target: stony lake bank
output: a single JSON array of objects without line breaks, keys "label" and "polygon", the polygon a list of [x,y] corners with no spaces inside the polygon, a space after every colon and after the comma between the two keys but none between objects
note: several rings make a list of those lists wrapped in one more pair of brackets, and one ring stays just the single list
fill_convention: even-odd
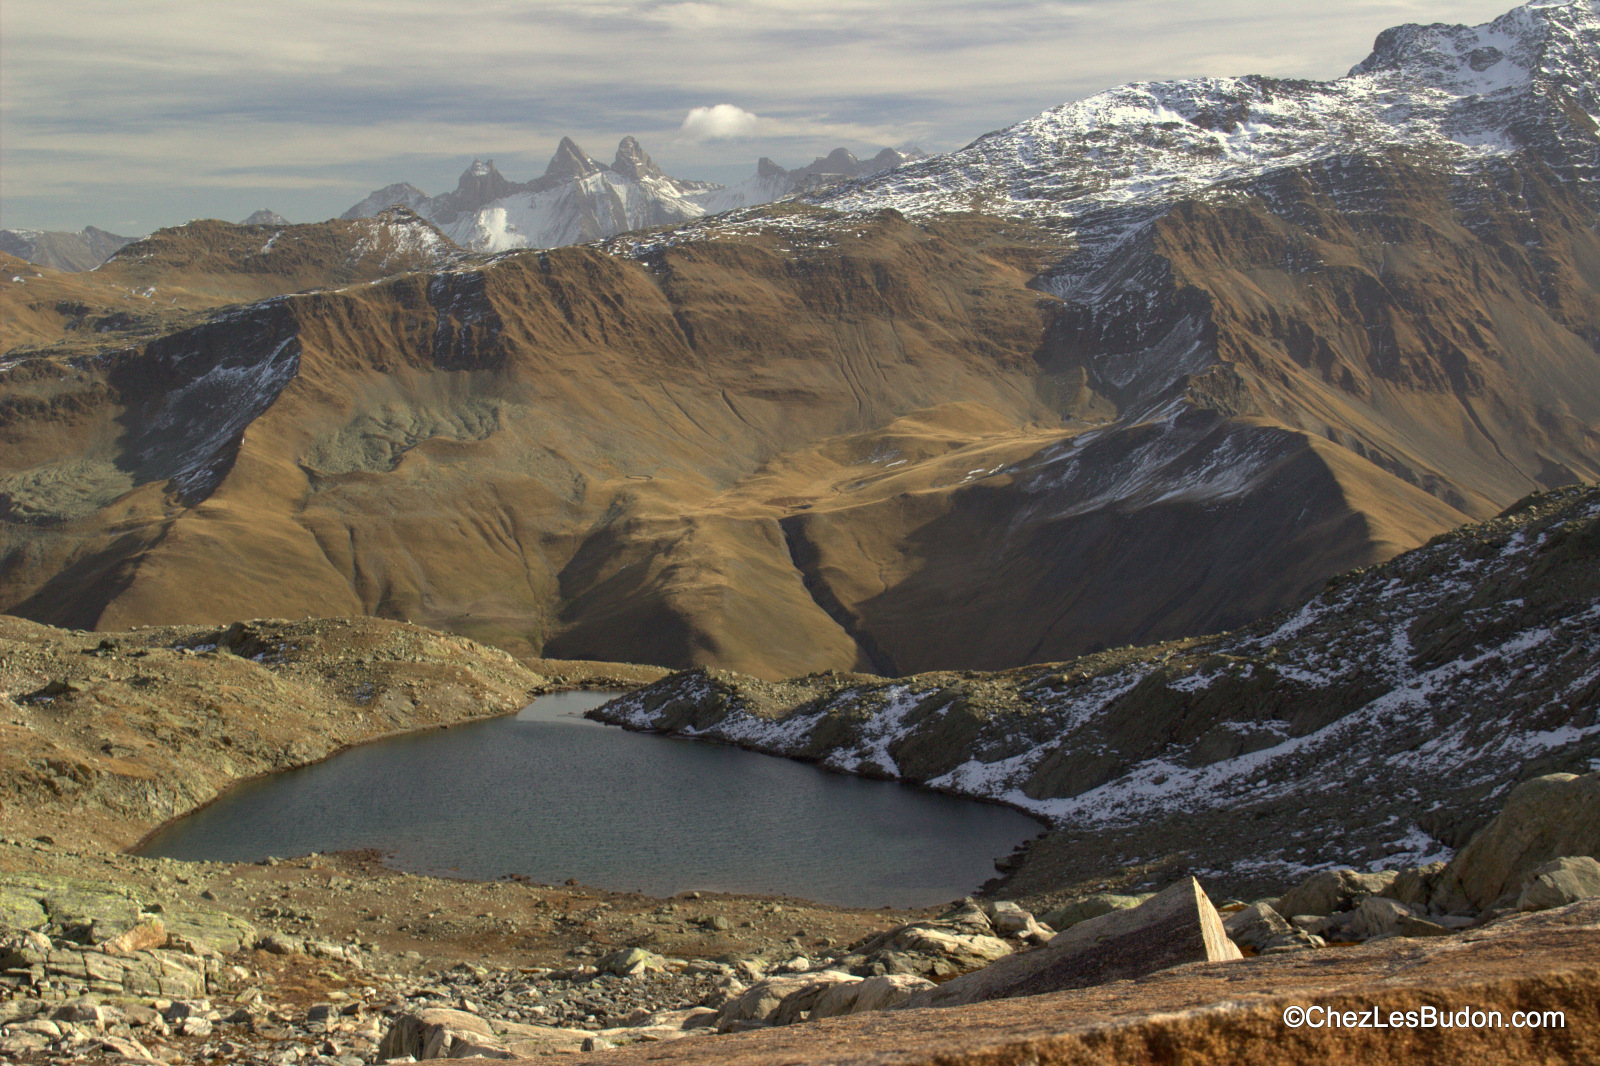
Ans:
[{"label": "stony lake bank", "polygon": [[[1563,775],[1525,791],[1534,798],[1478,835],[1488,841],[1461,863],[1382,875],[1318,874],[1285,896],[1232,901],[1185,878],[1114,897],[1132,875],[1108,867],[1105,878],[1006,903],[990,899],[921,911],[832,908],[799,900],[688,893],[666,899],[567,885],[459,881],[402,874],[369,853],[299,856],[249,863],[178,862],[126,854],[148,831],[243,779],[315,761],[362,740],[512,712],[540,693],[570,687],[632,687],[658,679],[662,671],[586,663],[524,662],[464,639],[379,620],[270,621],[90,634],[0,619],[0,686],[6,693],[0,771],[1,1052],[17,1061],[250,1062],[352,1066],[394,1058],[595,1056],[597,1061],[998,1061],[1135,1062],[1178,1039],[1205,1061],[1287,1061],[1272,1006],[1296,990],[1332,1005],[1369,995],[1390,1002],[1533,1004],[1593,1020],[1600,1011],[1600,904],[1581,902],[1595,873],[1580,863],[1544,869],[1553,856],[1592,852],[1599,777]],[[926,1012],[878,1009],[961,988],[960,981],[1058,957],[1072,974],[1043,1016],[1006,999]],[[1448,1037],[1412,1049],[1432,1055],[1476,1049],[1495,1061],[1582,1061],[1596,1038],[1594,1026],[1557,1033]],[[1130,971],[1107,968],[1094,931],[1146,945],[1161,944]]]}]

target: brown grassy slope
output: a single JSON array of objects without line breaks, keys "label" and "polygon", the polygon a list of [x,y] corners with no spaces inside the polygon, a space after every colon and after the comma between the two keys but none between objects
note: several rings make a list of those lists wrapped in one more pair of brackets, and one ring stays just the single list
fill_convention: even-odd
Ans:
[{"label": "brown grassy slope", "polygon": [[429,223],[404,208],[393,208],[374,218],[351,221],[332,219],[321,223],[281,225],[241,225],[208,218],[164,229],[119,250],[98,271],[116,283],[137,289],[156,287],[156,299],[217,303],[246,302],[301,290],[368,281],[434,265],[458,249]]},{"label": "brown grassy slope", "polygon": [[0,252],[0,352],[11,358],[93,355],[117,344],[132,345],[198,325],[209,310],[308,289],[359,283],[436,265],[460,251],[429,224],[401,208],[371,219],[281,226],[243,225],[205,219],[161,230],[128,245],[96,269],[72,273],[41,267]]},{"label": "brown grassy slope", "polygon": [[[1094,300],[1067,304],[1040,353],[1047,376],[1157,417],[1064,459],[1058,449],[944,492],[837,500],[787,523],[815,561],[811,571],[855,629],[870,633],[896,669],[992,668],[1231,627],[1311,594],[1331,572],[1381,560],[1469,517],[1484,518],[1531,490],[1600,476],[1600,364],[1593,343],[1600,317],[1600,253],[1591,210],[1534,166],[1506,186],[1459,191],[1414,160],[1398,157],[1281,174],[1250,194],[1181,204],[1113,266]],[[1210,365],[1182,374],[1171,338],[1192,336]],[[1194,413],[1164,424],[1177,400],[1226,417],[1213,423]],[[1226,477],[1252,463],[1253,484],[1228,486]],[[1120,300],[1117,286],[1131,277],[1146,287]],[[1081,467],[1074,485],[1057,476],[1071,461]],[[1160,477],[1139,474],[1159,458]],[[1065,404],[1089,409],[1082,392]]]},{"label": "brown grassy slope", "polygon": [[[31,617],[88,626],[231,618],[240,614],[379,614],[454,629],[530,654],[721,665],[768,677],[833,667],[891,671],[1002,665],[1231,626],[1301,598],[1334,572],[1384,558],[1565,472],[1590,475],[1600,417],[1581,384],[1594,285],[1578,206],[1544,216],[1546,252],[1530,282],[1499,235],[1468,226],[1445,194],[1396,170],[1390,207],[1292,220],[1260,198],[1177,210],[1118,266],[1153,283],[1149,299],[1066,304],[1029,286],[1065,250],[1019,224],[973,216],[913,224],[890,212],[866,221],[789,205],[731,235],[708,229],[635,262],[581,247],[507,256],[442,273],[290,297],[123,355],[74,379],[14,383],[0,415],[12,463],[0,486],[14,517],[0,526],[0,602]],[[1505,366],[1453,389],[1454,347],[1410,339],[1405,374],[1359,346],[1379,274],[1408,339],[1448,334],[1471,299],[1490,301],[1499,333],[1474,326]],[[285,351],[294,373],[267,408],[220,416],[254,385],[184,392],[213,363],[237,376]],[[1367,268],[1312,268],[1297,248],[1332,234]],[[1187,329],[1194,342],[1178,367],[1159,344]],[[1318,344],[1363,371],[1320,368]],[[1395,262],[1407,254],[1421,264],[1403,288]],[[1539,353],[1502,356],[1522,340],[1543,338]]]},{"label": "brown grassy slope", "polygon": [[[1157,227],[1158,250],[1172,265],[1176,284],[1203,291],[1211,309],[1219,357],[1238,366],[1255,408],[1276,421],[1326,437],[1476,517],[1486,517],[1524,493],[1600,475],[1600,393],[1594,339],[1600,332],[1600,244],[1591,209],[1572,189],[1532,162],[1505,182],[1459,191],[1414,161],[1398,157],[1347,162],[1332,172],[1282,174],[1253,199],[1184,204]],[[1293,204],[1293,210],[1267,211],[1268,198]]]},{"label": "brown grassy slope", "polygon": [[[1027,385],[1048,302],[1026,289],[1017,241],[995,236],[996,256],[972,255],[990,235],[952,237],[887,218],[822,263],[807,263],[781,245],[713,243],[671,254],[656,272],[580,248],[512,257],[481,271],[294,298],[285,305],[301,350],[299,374],[247,433],[223,484],[202,504],[168,517],[157,502],[123,498],[117,529],[89,526],[85,546],[52,584],[22,593],[25,613],[111,627],[132,619],[227,617],[241,601],[273,614],[374,612],[437,621],[537,649],[560,624],[559,605],[588,595],[605,574],[584,570],[584,539],[604,540],[614,519],[673,525],[686,509],[784,450],[959,395],[996,410],[1013,425],[1050,414]],[[772,521],[710,522],[704,545],[687,544],[690,572],[727,573],[723,585],[692,576],[687,608],[670,582],[646,592],[659,619],[680,611],[727,621],[725,636],[695,634],[689,643],[751,668],[789,672],[856,657],[785,561]],[[111,551],[128,583],[97,600],[103,580],[73,580],[131,530],[141,538],[138,559]],[[767,648],[775,603],[782,626],[800,630],[783,656]],[[57,525],[35,550],[48,553],[67,531]],[[728,612],[742,597],[752,605],[750,624]],[[900,357],[882,357],[889,336]]]}]

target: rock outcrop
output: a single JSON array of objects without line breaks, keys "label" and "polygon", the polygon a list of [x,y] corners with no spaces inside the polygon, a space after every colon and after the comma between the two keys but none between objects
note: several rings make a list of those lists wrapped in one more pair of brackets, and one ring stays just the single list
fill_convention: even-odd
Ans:
[{"label": "rock outcrop", "polygon": [[1532,870],[1526,879],[1516,905],[1518,910],[1527,911],[1550,909],[1589,899],[1600,898],[1600,863],[1590,856],[1561,857]]},{"label": "rock outcrop", "polygon": [[1228,939],[1221,919],[1197,881],[1191,878],[1174,885],[1134,908],[1114,911],[1080,922],[1052,938],[1045,946],[994,962],[985,968],[914,995],[903,1005],[905,1009],[958,1006],[990,1000],[1042,994],[1135,978],[1185,963],[1225,961],[1242,958],[1239,948]]},{"label": "rock outcrop", "polygon": [[[938,1010],[892,1010],[692,1042],[600,1053],[591,1060],[602,1066],[649,1062],[655,1066],[779,1066],[786,1063],[936,1061],[947,1066],[990,1066],[995,1062],[1088,1063],[1123,1066],[1169,1061],[1178,1053],[1195,1066],[1328,1064],[1334,1066],[1401,1061],[1440,1063],[1475,1061],[1515,1064],[1600,1061],[1600,1032],[1580,1020],[1592,1017],[1600,982],[1593,963],[1600,946],[1600,901],[1500,920],[1467,939],[1388,940],[1321,954],[1311,967],[1301,955],[1277,955],[1219,963],[1194,963],[1149,975],[1141,980]],[[1454,1018],[1466,1009],[1467,1025],[1422,1025],[1424,1010]],[[1315,1006],[1310,1025],[1286,1025],[1285,1010]],[[1534,1024],[1512,1025],[1512,1011],[1538,1011]],[[1397,1010],[1400,1022],[1381,1028],[1362,1025],[1363,1014],[1386,1023]],[[1483,1012],[1484,1026],[1471,1025],[1472,1012]],[[1339,1025],[1324,1024],[1331,1011],[1339,1011]]]},{"label": "rock outcrop", "polygon": [[854,946],[840,963],[846,968],[866,976],[903,974],[943,980],[984,967],[1011,954],[1014,947],[996,934],[997,930],[979,905],[968,899],[937,919],[906,924],[887,931]]},{"label": "rock outcrop", "polygon": [[1509,794],[1503,810],[1452,859],[1441,876],[1432,901],[1446,910],[1465,908],[1483,910],[1497,905],[1514,906],[1526,878],[1539,866],[1565,856],[1600,857],[1600,771],[1583,775],[1551,774],[1525,781]]}]

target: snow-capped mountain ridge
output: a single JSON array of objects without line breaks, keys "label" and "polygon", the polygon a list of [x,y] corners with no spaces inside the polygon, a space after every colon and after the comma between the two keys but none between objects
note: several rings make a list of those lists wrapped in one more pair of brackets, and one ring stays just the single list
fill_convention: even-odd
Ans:
[{"label": "snow-capped mountain ridge", "polygon": [[1587,160],[1575,177],[1592,184],[1600,158],[1594,116],[1600,72],[1600,19],[1591,0],[1564,3],[1524,5],[1482,27],[1403,25],[1380,34],[1374,52],[1339,80],[1314,82],[1254,76],[1133,83],[1064,105],[983,137],[959,151],[810,195],[812,202],[845,211],[893,208],[912,215],[976,209],[1065,226],[1076,234],[1085,252],[1054,287],[1064,296],[1139,225],[1160,215],[1174,201],[1262,177],[1275,170],[1356,154],[1398,150],[1441,154],[1461,171],[1528,150],[1565,169],[1574,158]]},{"label": "snow-capped mountain ridge", "polygon": [[375,191],[340,216],[347,220],[369,217],[391,206],[404,206],[439,226],[456,243],[473,251],[498,252],[520,247],[547,248],[604,238],[625,231],[687,221],[726,210],[757,205],[897,165],[909,157],[887,147],[865,163],[843,148],[791,172],[763,158],[751,179],[731,187],[670,177],[653,161],[636,138],[627,135],[619,143],[614,160],[608,165],[590,156],[572,138],[563,136],[543,175],[525,183],[510,182],[495,168],[493,160],[474,159],[460,177],[455,190],[432,198],[408,183],[397,183]]}]

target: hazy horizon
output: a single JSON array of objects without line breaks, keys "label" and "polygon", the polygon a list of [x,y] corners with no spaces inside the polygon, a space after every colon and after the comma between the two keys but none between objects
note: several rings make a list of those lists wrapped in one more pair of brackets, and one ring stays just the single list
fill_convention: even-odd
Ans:
[{"label": "hazy horizon", "polygon": [[1336,78],[1366,55],[1380,30],[1405,22],[1482,23],[1516,6],[1506,0],[1360,0],[1317,11],[1258,0],[1171,5],[1147,0],[942,0],[912,5],[868,1],[570,0],[533,4],[294,0],[266,9],[151,0],[8,0],[0,16],[0,227],[71,230],[93,225],[130,236],[204,216],[238,220],[263,207],[300,222],[334,217],[375,188],[407,180],[433,195],[450,189],[472,158],[494,158],[501,172],[517,182],[539,175],[564,134],[607,162],[621,137],[632,134],[673,176],[730,183],[750,175],[761,155],[793,168],[842,145],[860,155],[911,144],[936,154],[1060,104],[1128,81],[1258,73],[1285,77]]}]

